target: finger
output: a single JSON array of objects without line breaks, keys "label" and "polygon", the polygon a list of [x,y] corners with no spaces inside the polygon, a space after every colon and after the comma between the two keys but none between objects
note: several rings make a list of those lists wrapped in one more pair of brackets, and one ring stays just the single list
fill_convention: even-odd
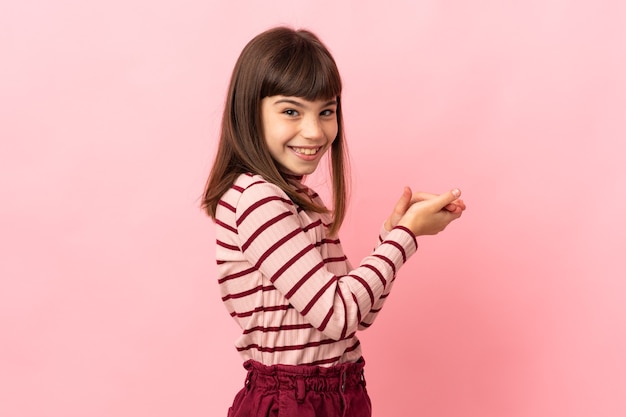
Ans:
[{"label": "finger", "polygon": [[461,193],[460,189],[456,188],[451,190],[436,197],[428,201],[438,210],[442,210],[447,206],[451,204],[460,197]]},{"label": "finger", "polygon": [[445,210],[452,212],[456,211],[458,209],[463,212],[466,208],[466,206],[463,200],[459,199],[458,199],[444,207]]}]

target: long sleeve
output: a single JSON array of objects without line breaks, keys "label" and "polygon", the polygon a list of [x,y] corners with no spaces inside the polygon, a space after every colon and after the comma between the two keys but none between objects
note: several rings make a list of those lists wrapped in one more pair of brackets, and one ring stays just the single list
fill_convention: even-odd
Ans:
[{"label": "long sleeve", "polygon": [[[364,316],[359,324],[359,330],[363,330],[368,328],[372,325],[376,318],[378,314],[382,309],[385,302],[393,287],[395,280],[395,274],[392,279],[388,281],[383,293],[372,307],[367,315]],[[384,225],[381,225],[381,227],[378,238],[377,244],[374,249],[375,251],[386,239],[390,232],[385,229]]]},{"label": "long sleeve", "polygon": [[352,336],[362,322],[365,327],[381,307],[396,273],[417,248],[415,238],[410,231],[399,227],[392,230],[371,254],[362,260],[359,266],[345,274],[338,275],[329,272],[321,255],[306,234],[308,225],[302,225],[298,218],[298,210],[278,186],[259,180],[242,190],[235,209],[236,229],[241,251],[246,260],[268,278],[271,283],[309,323],[331,339],[338,340]]}]

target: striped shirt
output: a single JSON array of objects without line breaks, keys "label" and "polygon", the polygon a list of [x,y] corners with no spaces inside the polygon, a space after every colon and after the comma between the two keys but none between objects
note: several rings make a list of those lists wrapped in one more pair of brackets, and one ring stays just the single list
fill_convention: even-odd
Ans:
[{"label": "striped shirt", "polygon": [[[216,212],[216,255],[219,284],[223,302],[231,316],[237,321],[243,332],[236,342],[236,347],[244,359],[252,359],[267,365],[277,364],[330,366],[346,362],[354,362],[362,356],[356,331],[371,326],[391,289],[397,271],[417,249],[416,237],[407,229],[398,226],[388,233],[383,227],[374,251],[363,260],[357,268],[353,268],[344,254],[339,239],[327,236],[331,216],[299,209],[279,187],[257,175],[242,174],[220,200]],[[295,180],[294,187],[321,205],[321,197]]]}]

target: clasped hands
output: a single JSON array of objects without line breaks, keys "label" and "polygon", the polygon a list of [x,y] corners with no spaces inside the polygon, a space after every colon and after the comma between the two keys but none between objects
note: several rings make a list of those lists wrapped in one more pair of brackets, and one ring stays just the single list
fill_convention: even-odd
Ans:
[{"label": "clasped hands", "polygon": [[461,191],[458,189],[454,189],[440,195],[422,192],[417,192],[413,193],[409,187],[405,187],[401,196],[388,219],[385,222],[384,227],[389,231],[397,226],[402,226],[408,228],[415,236],[426,235],[434,235],[444,230],[447,225],[461,216],[466,207],[465,203],[460,199]]}]

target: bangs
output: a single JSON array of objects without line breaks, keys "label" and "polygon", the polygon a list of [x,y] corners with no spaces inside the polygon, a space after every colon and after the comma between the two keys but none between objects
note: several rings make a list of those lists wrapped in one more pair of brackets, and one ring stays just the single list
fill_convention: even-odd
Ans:
[{"label": "bangs", "polygon": [[342,87],[340,75],[335,62],[322,45],[298,37],[293,44],[283,44],[278,52],[274,57],[270,58],[269,69],[266,74],[261,91],[261,98],[269,96],[279,95],[300,97],[310,101],[321,99],[330,99],[340,96]]}]

